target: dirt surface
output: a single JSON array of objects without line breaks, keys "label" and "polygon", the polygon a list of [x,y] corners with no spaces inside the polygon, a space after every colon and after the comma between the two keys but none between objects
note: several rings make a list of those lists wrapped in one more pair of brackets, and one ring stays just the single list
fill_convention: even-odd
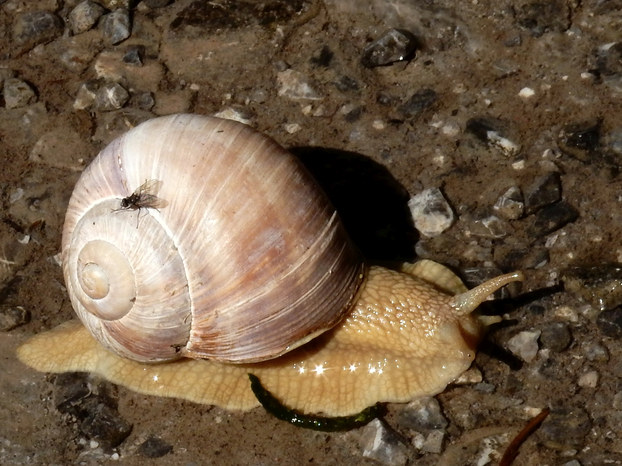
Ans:
[{"label": "dirt surface", "polygon": [[[95,464],[118,460],[126,464],[305,464],[496,464],[509,441],[529,419],[546,406],[552,413],[522,447],[515,464],[622,464],[621,305],[622,215],[619,167],[622,154],[622,1],[611,0],[534,2],[524,1],[371,1],[144,1],[129,5],[129,38],[108,25],[127,3],[121,0],[90,3],[85,27],[72,16],[77,0],[0,1],[0,303],[5,331],[0,334],[0,464]],[[437,397],[445,424],[424,427],[410,420],[410,406],[389,405],[385,428],[376,425],[346,433],[321,433],[294,428],[259,409],[238,413],[176,400],[142,396],[92,378],[46,376],[22,366],[13,350],[28,337],[62,323],[73,316],[58,262],[64,211],[73,186],[84,166],[115,136],[146,119],[181,111],[241,118],[300,155],[332,197],[358,246],[372,261],[397,262],[424,256],[448,265],[468,280],[521,268],[527,281],[495,309],[507,318],[489,334],[467,382],[453,386]],[[415,232],[407,201],[428,188],[439,188],[455,217],[451,226],[433,237]],[[409,48],[373,54],[365,49],[393,28],[405,30]],[[89,403],[106,412],[124,434],[111,440],[96,429]],[[394,54],[385,65],[375,66],[374,60]]]}]

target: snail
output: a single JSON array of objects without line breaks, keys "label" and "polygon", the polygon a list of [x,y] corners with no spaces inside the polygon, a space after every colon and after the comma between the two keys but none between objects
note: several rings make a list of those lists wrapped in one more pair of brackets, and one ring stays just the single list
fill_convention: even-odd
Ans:
[{"label": "snail", "polygon": [[240,123],[204,116],[183,114],[155,118],[138,125],[109,144],[82,173],[69,202],[62,237],[62,266],[68,294],[79,319],[33,337],[18,349],[18,357],[30,367],[47,372],[88,371],[141,393],[182,398],[234,410],[247,410],[260,405],[249,386],[248,374],[253,373],[277,400],[303,412],[339,416],[353,414],[377,402],[402,402],[439,393],[471,365],[478,342],[491,319],[472,312],[497,289],[524,278],[521,271],[502,275],[469,290],[448,268],[428,260],[403,265],[400,271],[366,264],[352,244],[329,200],[300,162],[271,139]]}]

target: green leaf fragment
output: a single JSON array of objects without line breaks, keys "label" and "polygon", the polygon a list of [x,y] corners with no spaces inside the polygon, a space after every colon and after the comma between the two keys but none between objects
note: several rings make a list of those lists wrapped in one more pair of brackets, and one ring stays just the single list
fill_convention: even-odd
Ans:
[{"label": "green leaf fragment", "polygon": [[382,406],[378,403],[365,409],[358,413],[350,416],[326,417],[310,414],[305,414],[285,406],[263,387],[258,377],[249,373],[248,375],[251,382],[251,388],[257,399],[266,410],[268,412],[277,418],[291,423],[296,426],[316,430],[329,432],[350,430],[365,425],[375,418],[382,414]]}]

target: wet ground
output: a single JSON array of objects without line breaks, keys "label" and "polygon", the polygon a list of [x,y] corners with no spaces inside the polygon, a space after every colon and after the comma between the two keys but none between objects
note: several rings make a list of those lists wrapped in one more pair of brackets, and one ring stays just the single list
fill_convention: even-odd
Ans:
[{"label": "wet ground", "polygon": [[[0,460],[3,464],[142,463],[217,464],[496,464],[510,440],[542,408],[552,413],[523,445],[515,464],[622,464],[621,297],[622,228],[620,163],[622,152],[622,1],[611,0],[533,2],[525,1],[267,1],[122,1],[0,0],[0,303],[1,309]],[[44,375],[26,368],[15,359],[14,349],[28,337],[68,320],[72,315],[58,262],[64,209],[81,169],[114,137],[147,118],[181,111],[242,119],[300,155],[332,197],[357,244],[372,261],[393,262],[428,257],[454,268],[470,285],[501,271],[523,269],[528,280],[495,308],[507,319],[490,333],[467,378],[422,406],[390,405],[384,422],[346,433],[321,433],[293,428],[258,409],[242,414],[181,401],[142,396],[89,377]],[[431,226],[410,218],[408,199],[430,189],[439,197],[425,203],[423,217],[441,218]],[[436,422],[421,421],[432,413]]]}]

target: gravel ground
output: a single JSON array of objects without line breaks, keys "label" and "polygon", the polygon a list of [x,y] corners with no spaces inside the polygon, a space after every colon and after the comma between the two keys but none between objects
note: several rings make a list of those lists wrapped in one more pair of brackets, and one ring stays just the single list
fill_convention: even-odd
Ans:
[{"label": "gravel ground", "polygon": [[[620,161],[622,157],[622,6],[621,0],[472,2],[384,0],[353,2],[343,0],[249,1],[152,1],[0,0],[0,300],[1,346],[0,463],[95,464],[121,459],[126,464],[162,463],[179,464],[497,464],[507,444],[532,417],[546,407],[551,414],[523,445],[515,465],[593,465],[622,463],[622,364],[622,274]],[[329,434],[297,429],[273,418],[261,409],[241,414],[182,401],[142,396],[85,375],[46,376],[23,367],[14,357],[14,348],[30,336],[68,320],[72,314],[58,262],[64,208],[81,170],[112,138],[147,118],[181,112],[216,114],[245,121],[299,154],[332,197],[357,244],[372,261],[391,262],[428,257],[454,268],[470,285],[501,271],[524,269],[528,280],[492,307],[506,319],[490,332],[469,373],[435,398],[389,407],[385,419],[353,432]]]}]

